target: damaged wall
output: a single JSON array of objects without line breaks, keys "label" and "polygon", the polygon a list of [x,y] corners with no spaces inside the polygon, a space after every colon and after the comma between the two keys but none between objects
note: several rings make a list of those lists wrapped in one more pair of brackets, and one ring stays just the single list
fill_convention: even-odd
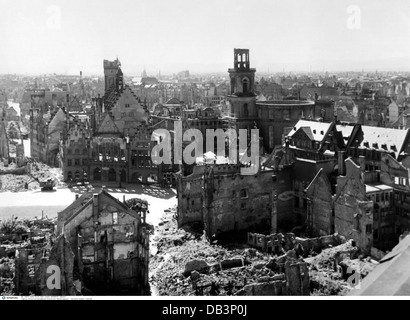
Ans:
[{"label": "damaged wall", "polygon": [[80,198],[76,200],[81,206],[71,205],[78,208],[68,213],[59,215],[59,219],[67,219],[58,222],[62,225],[61,232],[65,234],[69,241],[74,252],[85,287],[97,295],[102,294],[123,294],[144,295],[149,294],[148,274],[149,252],[149,241],[148,234],[141,222],[141,218],[138,213],[132,210],[103,190],[98,194],[94,194],[91,199],[85,200]]},{"label": "damaged wall", "polygon": [[256,175],[240,175],[240,166],[226,165],[214,165],[212,166],[195,166],[193,174],[186,177],[179,175],[178,180],[178,226],[194,222],[199,222],[203,224],[209,236],[216,235],[232,231],[246,231],[250,230],[268,231],[272,228],[276,228],[289,219],[292,213],[291,176],[291,171],[288,167],[280,171],[268,170],[262,170]]},{"label": "damaged wall", "polygon": [[337,185],[335,205],[335,232],[349,239],[353,239],[360,248],[369,254],[373,243],[373,236],[368,226],[373,226],[373,216],[372,211],[373,205],[373,201],[369,201],[366,196],[366,188],[362,176],[361,168],[357,166],[350,158],[345,161],[346,165],[346,176],[339,176],[337,179]]},{"label": "damaged wall", "polygon": [[306,193],[308,198],[307,209],[307,223],[310,230],[313,235],[323,236],[335,233],[334,232],[334,208],[332,190],[331,185],[326,173],[321,169],[308,187],[307,186]]}]

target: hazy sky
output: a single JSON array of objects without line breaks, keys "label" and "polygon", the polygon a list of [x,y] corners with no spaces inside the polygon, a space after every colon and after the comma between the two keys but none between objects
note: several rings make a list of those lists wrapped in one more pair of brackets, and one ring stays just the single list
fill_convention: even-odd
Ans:
[{"label": "hazy sky", "polygon": [[[80,69],[85,74],[103,74],[102,59],[114,60],[118,55],[126,75],[140,75],[145,65],[148,74],[156,75],[160,69],[163,75],[187,69],[191,72],[224,72],[233,65],[233,48],[250,48],[251,67],[270,72],[304,70],[322,71],[349,70],[401,70],[410,71],[410,0],[377,1],[373,0],[160,0],[35,0],[0,0],[0,73],[61,73],[78,74]],[[347,10],[352,4],[360,9],[360,21],[352,26],[352,13]]]}]

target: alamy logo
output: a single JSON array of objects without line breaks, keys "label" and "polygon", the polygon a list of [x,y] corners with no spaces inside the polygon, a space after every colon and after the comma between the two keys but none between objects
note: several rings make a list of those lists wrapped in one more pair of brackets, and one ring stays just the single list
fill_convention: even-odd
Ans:
[{"label": "alamy logo", "polygon": [[50,265],[47,269],[47,275],[49,275],[47,278],[46,284],[47,288],[51,290],[56,289],[58,290],[61,289],[61,271],[59,267],[55,265]]},{"label": "alamy logo", "polygon": [[55,5],[52,5],[47,8],[47,10],[48,18],[46,23],[48,28],[52,30],[60,30],[61,28],[61,11],[60,7]]},{"label": "alamy logo", "polygon": [[[241,170],[241,175],[253,175],[257,173],[259,168],[259,129],[251,129],[249,135],[249,130],[245,129],[239,129],[239,136],[235,130],[231,129],[226,130],[218,129],[207,129],[205,142],[206,150],[215,150],[215,139],[216,141],[216,157],[227,159],[229,163],[234,164],[242,163],[244,166]],[[173,151],[172,148],[172,142],[171,133],[165,129],[158,129],[153,132],[151,139],[159,142],[153,149],[151,155],[152,162],[157,165],[164,164],[183,164],[182,159],[187,164],[191,164],[198,163],[198,159],[202,158],[203,152],[204,138],[201,132],[197,129],[189,129],[183,132],[182,121],[174,121]],[[183,149],[183,142],[190,143]],[[229,149],[227,158],[226,157],[226,149]]]},{"label": "alamy logo", "polygon": [[347,20],[347,28],[351,30],[356,30],[361,29],[361,10],[359,6],[355,5],[350,5],[347,9],[347,14],[348,12],[349,16]]},{"label": "alamy logo", "polygon": [[355,289],[361,289],[361,278],[359,273],[355,270],[349,267],[348,267],[346,271],[347,274],[350,275],[347,280],[348,285],[352,288]]}]

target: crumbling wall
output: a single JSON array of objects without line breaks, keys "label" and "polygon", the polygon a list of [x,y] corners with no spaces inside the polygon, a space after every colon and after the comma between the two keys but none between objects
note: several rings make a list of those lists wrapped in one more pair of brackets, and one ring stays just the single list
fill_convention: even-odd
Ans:
[{"label": "crumbling wall", "polygon": [[309,211],[308,218],[308,224],[313,234],[319,236],[328,235],[334,233],[334,223],[333,214],[334,206],[331,186],[326,174],[322,169],[305,191],[310,201],[308,211]]},{"label": "crumbling wall", "polygon": [[207,209],[204,213],[204,221],[207,226],[206,230],[209,235],[219,235],[224,232],[237,231],[237,232],[251,230],[270,230],[272,214],[272,197],[273,183],[271,170],[250,176],[243,176],[239,174],[229,175],[215,175],[213,178],[213,189],[206,196],[204,205]]},{"label": "crumbling wall", "polygon": [[367,224],[373,226],[373,216],[372,214],[373,202],[368,200],[366,196],[366,188],[363,181],[361,168],[354,163],[349,157],[345,162],[346,164],[346,176],[339,176],[337,179],[337,189],[335,203],[335,231],[346,238],[353,239],[359,247],[367,253],[370,253],[373,241],[373,237],[372,233],[368,233],[366,229]]},{"label": "crumbling wall", "polygon": [[282,271],[273,277],[263,277],[258,280],[258,283],[250,284],[243,287],[243,289],[238,292],[237,295],[258,296],[306,296],[310,295],[310,282],[308,264],[294,259],[293,253],[287,254],[275,259],[269,263],[276,270]]},{"label": "crumbling wall", "polygon": [[184,225],[195,222],[202,222],[203,218],[202,208],[203,202],[203,194],[202,179],[198,176],[191,177],[193,178],[188,177],[178,180],[178,200],[177,219],[179,228]]},{"label": "crumbling wall", "polygon": [[[57,239],[52,248],[47,259],[44,259],[39,268],[39,289],[42,295],[47,296],[76,295],[80,293],[75,289],[74,280],[79,280],[74,278],[74,254],[69,243],[63,235],[60,235]],[[49,285],[54,283],[49,278],[56,276],[57,282],[59,277],[61,279],[59,284],[56,288]],[[60,273],[58,278],[58,271],[51,271],[57,266]]]},{"label": "crumbling wall", "polygon": [[74,255],[69,244],[62,234],[55,242],[51,249],[48,245],[42,248],[32,249],[21,248],[16,251],[14,285],[14,290],[16,294],[20,294],[27,295],[31,293],[47,296],[58,295],[75,295],[73,272],[74,268]]},{"label": "crumbling wall", "polygon": [[339,245],[345,242],[345,238],[337,234],[314,238],[301,238],[297,237],[292,233],[283,234],[279,233],[268,235],[253,233],[248,232],[247,244],[262,251],[275,253],[288,251],[296,248],[306,253],[310,252],[311,250],[315,251],[319,251],[326,248]]}]

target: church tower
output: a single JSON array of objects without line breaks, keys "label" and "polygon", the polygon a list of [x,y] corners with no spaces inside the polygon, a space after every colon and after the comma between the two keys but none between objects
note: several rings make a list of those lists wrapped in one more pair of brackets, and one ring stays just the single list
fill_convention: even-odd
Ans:
[{"label": "church tower", "polygon": [[256,100],[256,96],[254,92],[255,80],[255,75],[256,69],[250,68],[249,49],[234,49],[234,68],[228,70],[230,78],[230,93],[228,96],[228,101],[230,105],[230,114],[227,120],[229,121],[231,128],[240,129],[250,129],[255,127],[255,122],[257,121]]}]

